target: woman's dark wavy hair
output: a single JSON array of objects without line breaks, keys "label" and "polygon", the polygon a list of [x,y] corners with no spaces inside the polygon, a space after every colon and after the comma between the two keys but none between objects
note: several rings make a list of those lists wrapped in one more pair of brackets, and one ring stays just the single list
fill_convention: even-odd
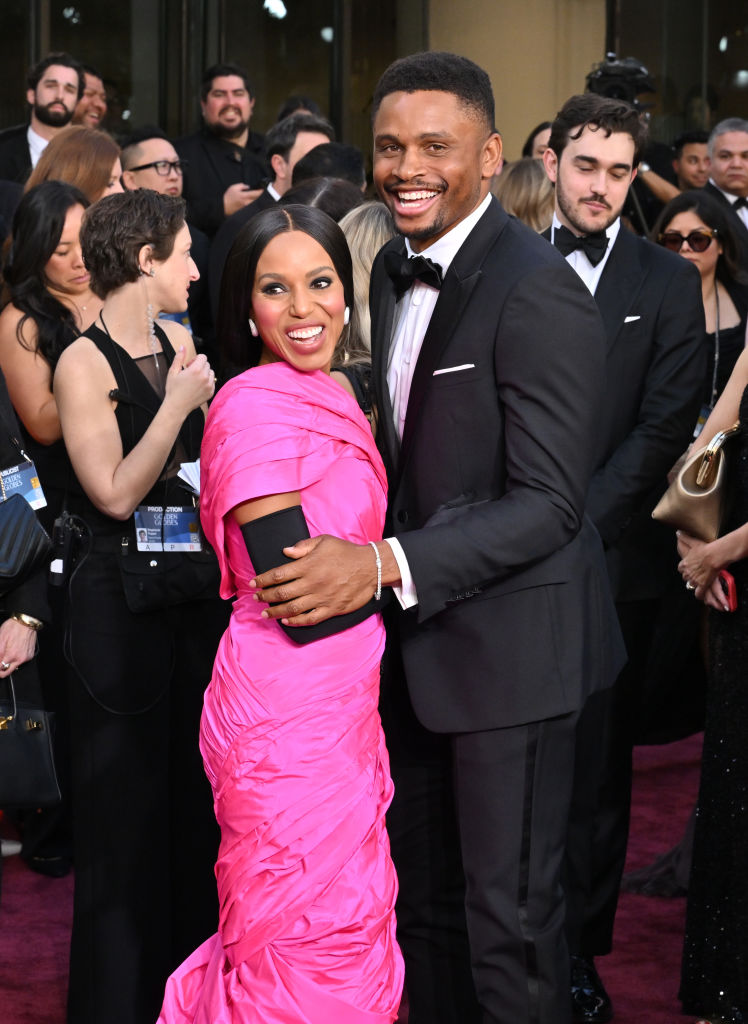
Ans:
[{"label": "woman's dark wavy hair", "polygon": [[46,264],[59,244],[68,211],[77,204],[87,209],[89,201],[81,191],[72,185],[58,181],[47,181],[33,188],[22,197],[13,218],[11,240],[4,270],[3,305],[11,301],[22,314],[17,327],[17,338],[24,347],[30,347],[23,337],[23,329],[26,321],[33,321],[37,331],[35,348],[53,371],[63,350],[79,334],[72,312],[49,292],[45,272]]},{"label": "woman's dark wavy hair", "polygon": [[162,262],[171,255],[177,234],[185,224],[185,201],[179,197],[159,194],[149,189],[138,189],[104,197],[92,206],[84,217],[81,232],[81,242],[85,264],[91,276],[91,288],[98,297],[104,298],[111,292],[140,277],[139,252],[144,245],[150,246],[153,259]]},{"label": "woman's dark wavy hair", "polygon": [[687,190],[669,201],[660,214],[652,230],[650,237],[653,242],[657,242],[659,235],[665,232],[672,221],[679,214],[692,211],[709,227],[717,231],[717,241],[722,245],[723,251],[718,259],[715,272],[717,279],[727,286],[733,283],[748,284],[748,275],[740,266],[740,243],[736,232],[730,221],[729,211],[722,207],[721,203],[702,190]]},{"label": "woman's dark wavy hair", "polygon": [[258,215],[243,227],[229,252],[222,279],[216,331],[224,360],[225,376],[230,376],[259,363],[263,339],[252,337],[247,323],[251,315],[251,298],[258,262],[267,245],[280,234],[295,231],[303,232],[316,241],[327,253],[343,285],[346,304],[352,309],[354,304],[352,261],[345,237],[340,227],[330,216],[316,208],[299,205],[276,206]]}]

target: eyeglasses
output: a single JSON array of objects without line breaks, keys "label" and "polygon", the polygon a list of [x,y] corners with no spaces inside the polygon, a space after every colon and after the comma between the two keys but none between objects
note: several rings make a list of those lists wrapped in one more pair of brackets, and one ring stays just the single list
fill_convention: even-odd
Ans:
[{"label": "eyeglasses", "polygon": [[673,252],[680,252],[684,242],[688,243],[690,249],[696,253],[701,253],[707,250],[718,233],[716,229],[709,230],[697,229],[685,236],[673,231],[663,233],[658,236],[658,243]]},{"label": "eyeglasses", "polygon": [[152,168],[156,170],[157,174],[161,176],[168,176],[171,171],[182,174],[184,169],[187,165],[187,161],[175,160],[177,161],[159,160],[127,169],[131,171],[138,171]]}]

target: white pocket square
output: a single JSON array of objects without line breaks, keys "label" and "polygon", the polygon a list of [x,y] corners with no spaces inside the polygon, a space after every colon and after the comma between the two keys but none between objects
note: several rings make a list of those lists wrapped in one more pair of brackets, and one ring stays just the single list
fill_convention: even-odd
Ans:
[{"label": "white pocket square", "polygon": [[462,364],[457,366],[444,368],[433,371],[434,376],[466,370],[474,368],[475,364],[472,363],[468,364]]},{"label": "white pocket square", "polygon": [[635,315],[633,316],[629,316],[625,317],[624,322],[624,323],[628,323],[636,321],[642,318],[641,317],[640,315]]}]

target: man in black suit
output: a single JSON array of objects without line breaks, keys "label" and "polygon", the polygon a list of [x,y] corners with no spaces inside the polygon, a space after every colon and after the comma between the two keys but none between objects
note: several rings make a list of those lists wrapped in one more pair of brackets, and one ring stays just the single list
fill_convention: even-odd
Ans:
[{"label": "man in black suit", "polygon": [[748,265],[748,120],[737,118],[729,118],[716,125],[709,138],[710,179],[703,189],[730,209],[733,215],[732,221],[741,243],[741,260],[744,270]]},{"label": "man in black suit", "polygon": [[183,196],[187,203],[188,219],[210,237],[214,235],[224,219],[256,199],[266,175],[263,136],[250,130],[249,126],[255,102],[246,72],[241,67],[231,64],[216,64],[204,71],[201,89],[201,107],[203,126],[198,132],[175,141],[174,145],[185,165]]},{"label": "man in black suit", "polygon": [[27,90],[26,97],[31,109],[29,123],[9,128],[0,133],[0,179],[21,183],[25,182],[47,144],[59,131],[70,123],[77,104],[83,93],[85,80],[82,66],[66,52],[49,54],[29,70],[27,77]]},{"label": "man in black suit", "polygon": [[320,116],[302,112],[292,114],[275,124],[265,135],[265,147],[267,159],[274,177],[257,199],[235,212],[224,221],[213,240],[210,251],[211,271],[209,286],[213,318],[217,319],[221,279],[227,256],[241,228],[258,213],[273,206],[292,186],[292,175],[297,162],[313,149],[334,139],[334,130],[331,124]]},{"label": "man in black suit", "polygon": [[647,136],[637,111],[627,102],[586,94],[570,98],[554,120],[548,149],[543,158],[549,178],[555,183],[555,213],[548,236],[564,255],[594,296],[606,328],[606,370],[601,413],[594,432],[595,464],[586,509],[604,541],[609,574],[629,659],[614,688],[591,696],[578,724],[577,760],[566,863],[567,931],[572,959],[573,1020],[590,1023],[611,1020],[612,1007],[594,966],[593,957],[610,952],[614,917],[627,844],[631,780],[631,760],[639,701],[660,600],[677,575],[673,534],[650,519],[651,510],[666,486],[667,472],[689,443],[697,418],[705,371],[704,321],[699,274],[688,261],[632,234],[621,226],[620,215]]},{"label": "man in black suit", "polygon": [[303,625],[364,605],[380,583],[395,588],[383,682],[382,714],[396,787],[387,825],[399,878],[398,935],[405,955],[411,1024],[564,1024],[569,1018],[569,971],[560,876],[572,773],[575,716],[593,686],[612,682],[623,658],[598,536],[583,515],[602,387],[604,336],[594,302],[564,261],[533,232],[505,214],[488,190],[501,156],[489,76],[466,58],[434,51],[396,61],[381,78],[374,95],[374,180],[401,233],[379,253],[371,277],[373,373],[378,395],[378,438],[388,471],[390,493],[385,541],[363,547],[325,536],[286,549],[296,561],[257,578],[262,599],[284,601],[269,613]]}]

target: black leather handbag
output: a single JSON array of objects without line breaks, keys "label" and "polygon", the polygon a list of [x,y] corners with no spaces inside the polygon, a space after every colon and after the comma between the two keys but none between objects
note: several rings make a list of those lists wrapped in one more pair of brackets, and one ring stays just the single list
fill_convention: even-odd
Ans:
[{"label": "black leather handbag", "polygon": [[0,487],[4,499],[0,503],[0,596],[5,595],[47,560],[52,550],[51,539],[40,523],[35,512],[21,494],[14,494],[6,499],[0,475]]},{"label": "black leather handbag", "polygon": [[57,804],[61,798],[52,749],[54,714],[17,698],[12,675],[3,680],[7,686],[7,696],[0,697],[0,807],[40,808]]}]

